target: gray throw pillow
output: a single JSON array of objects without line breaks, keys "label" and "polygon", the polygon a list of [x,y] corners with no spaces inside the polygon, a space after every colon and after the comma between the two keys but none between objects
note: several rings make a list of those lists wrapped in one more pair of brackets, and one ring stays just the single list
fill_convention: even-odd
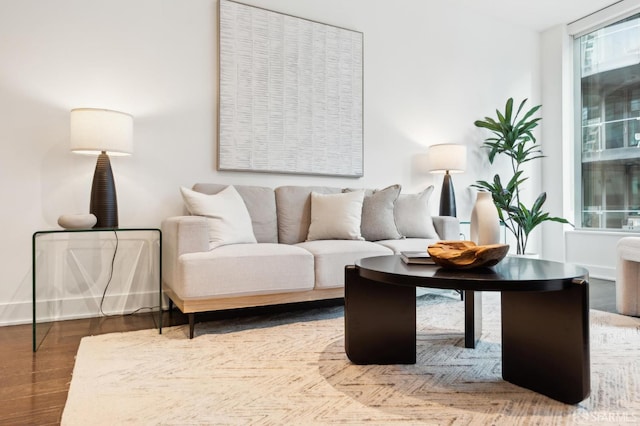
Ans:
[{"label": "gray throw pillow", "polygon": [[430,186],[418,194],[400,194],[395,204],[395,218],[398,230],[402,235],[408,238],[417,238],[440,239],[434,227],[428,202],[434,187]]},{"label": "gray throw pillow", "polygon": [[[401,189],[401,185],[393,185],[381,190],[366,190],[363,204],[361,222],[361,234],[364,239],[368,241],[376,241],[403,238],[396,225],[394,213],[394,206]],[[348,192],[355,191],[355,189],[345,189],[344,192]]]}]

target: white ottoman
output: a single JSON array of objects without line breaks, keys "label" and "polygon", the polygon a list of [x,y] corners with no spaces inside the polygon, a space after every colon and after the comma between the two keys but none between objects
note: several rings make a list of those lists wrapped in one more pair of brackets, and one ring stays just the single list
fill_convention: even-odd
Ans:
[{"label": "white ottoman", "polygon": [[616,309],[621,314],[635,316],[640,316],[640,237],[624,237],[619,240],[617,244],[617,257],[616,282]]}]

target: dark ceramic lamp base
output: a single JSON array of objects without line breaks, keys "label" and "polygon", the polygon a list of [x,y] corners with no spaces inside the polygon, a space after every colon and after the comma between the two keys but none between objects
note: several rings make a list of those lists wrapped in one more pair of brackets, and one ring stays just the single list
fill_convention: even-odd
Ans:
[{"label": "dark ceramic lamp base", "polygon": [[451,176],[448,171],[447,171],[444,177],[440,199],[439,214],[441,216],[449,216],[456,217],[456,206],[453,183],[452,184]]},{"label": "dark ceramic lamp base", "polygon": [[108,155],[103,151],[99,156],[97,161],[92,184],[90,206],[90,212],[96,216],[97,220],[94,228],[118,228],[118,216],[117,199],[114,179]]}]

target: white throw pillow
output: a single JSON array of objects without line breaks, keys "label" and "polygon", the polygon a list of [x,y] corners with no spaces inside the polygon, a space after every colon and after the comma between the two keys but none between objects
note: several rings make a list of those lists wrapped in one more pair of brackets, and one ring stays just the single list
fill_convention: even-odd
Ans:
[{"label": "white throw pillow", "polygon": [[434,227],[429,206],[429,199],[434,187],[431,185],[421,192],[416,194],[400,194],[395,203],[395,208],[394,213],[398,231],[404,236],[408,238],[417,238],[440,239]]},{"label": "white throw pillow", "polygon": [[180,188],[183,199],[190,214],[208,218],[210,250],[219,246],[238,243],[256,243],[250,215],[242,198],[233,186],[229,186],[216,194],[210,195],[198,192],[182,187]]},{"label": "white throw pillow", "polygon": [[333,239],[362,240],[361,231],[361,220],[364,195],[364,190],[344,193],[330,194],[311,193],[311,222],[308,233],[307,241]]}]

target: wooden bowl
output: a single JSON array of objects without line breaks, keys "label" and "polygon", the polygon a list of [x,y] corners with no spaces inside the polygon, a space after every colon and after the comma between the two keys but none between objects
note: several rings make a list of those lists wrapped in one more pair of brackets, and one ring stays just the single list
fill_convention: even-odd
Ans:
[{"label": "wooden bowl", "polygon": [[509,249],[509,245],[504,244],[478,245],[471,241],[441,241],[428,247],[427,250],[434,262],[438,265],[445,268],[466,269],[481,267],[487,267],[495,265],[505,257]]}]

